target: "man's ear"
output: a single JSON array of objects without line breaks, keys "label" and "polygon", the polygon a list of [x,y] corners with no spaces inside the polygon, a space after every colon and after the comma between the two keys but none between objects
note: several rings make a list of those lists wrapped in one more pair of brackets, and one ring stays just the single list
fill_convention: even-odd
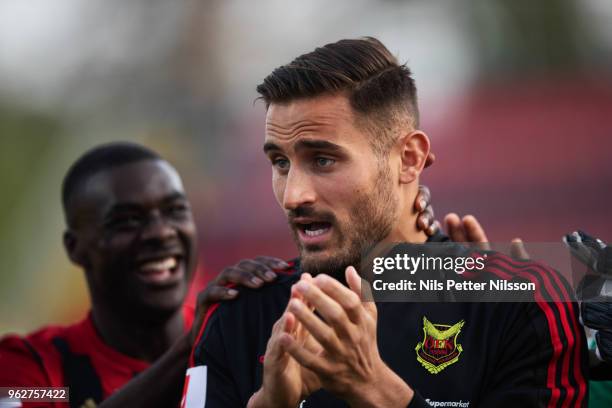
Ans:
[{"label": "man's ear", "polygon": [[420,130],[416,130],[399,138],[398,142],[400,150],[400,183],[407,184],[413,182],[419,176],[426,164],[430,149],[430,142],[428,136]]},{"label": "man's ear", "polygon": [[63,243],[68,256],[71,262],[84,268],[86,267],[85,263],[84,255],[79,244],[78,238],[74,232],[68,229],[64,232],[63,237]]}]

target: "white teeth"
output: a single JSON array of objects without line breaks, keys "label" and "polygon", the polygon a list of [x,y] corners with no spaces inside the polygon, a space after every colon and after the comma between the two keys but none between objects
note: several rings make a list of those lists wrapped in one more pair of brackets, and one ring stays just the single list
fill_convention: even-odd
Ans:
[{"label": "white teeth", "polygon": [[327,230],[327,228],[323,228],[325,229],[310,230],[306,229],[304,230],[306,235],[310,237],[313,237],[318,236],[324,234]]},{"label": "white teeth", "polygon": [[171,257],[156,261],[148,262],[140,266],[140,269],[144,271],[158,272],[160,271],[169,270],[175,268],[177,264],[177,261],[175,257]]}]

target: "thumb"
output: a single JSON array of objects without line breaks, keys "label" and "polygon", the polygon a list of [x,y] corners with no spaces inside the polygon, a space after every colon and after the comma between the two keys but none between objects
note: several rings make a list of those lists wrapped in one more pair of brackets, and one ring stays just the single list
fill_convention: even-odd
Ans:
[{"label": "thumb", "polygon": [[349,287],[356,294],[361,297],[361,290],[362,282],[361,278],[353,266],[348,266],[345,271],[345,277]]},{"label": "thumb", "polygon": [[348,266],[345,271],[345,277],[349,288],[361,298],[364,307],[371,313],[376,317],[377,311],[376,306],[372,296],[371,289],[368,282],[364,281],[353,266]]}]

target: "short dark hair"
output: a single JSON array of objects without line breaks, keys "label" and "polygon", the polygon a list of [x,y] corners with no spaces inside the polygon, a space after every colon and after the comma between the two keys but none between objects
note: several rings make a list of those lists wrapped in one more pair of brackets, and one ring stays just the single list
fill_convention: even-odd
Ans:
[{"label": "short dark hair", "polygon": [[87,151],[74,162],[69,169],[63,180],[62,187],[62,203],[67,224],[71,225],[71,220],[69,214],[69,207],[71,202],[79,188],[92,176],[100,171],[109,169],[126,164],[146,160],[163,160],[157,153],[150,149],[141,145],[128,142],[113,142],[95,147]]},{"label": "short dark hair", "polygon": [[359,122],[374,132],[374,146],[378,148],[388,147],[389,143],[388,131],[379,131],[391,129],[400,117],[405,118],[408,113],[414,127],[418,127],[419,118],[416,87],[410,69],[404,64],[400,64],[395,56],[378,40],[372,37],[358,39],[345,39],[319,47],[312,52],[301,55],[290,63],[277,68],[256,88],[268,108],[271,103],[286,103],[298,99],[315,97],[326,94],[345,92],[353,110],[368,120]]}]

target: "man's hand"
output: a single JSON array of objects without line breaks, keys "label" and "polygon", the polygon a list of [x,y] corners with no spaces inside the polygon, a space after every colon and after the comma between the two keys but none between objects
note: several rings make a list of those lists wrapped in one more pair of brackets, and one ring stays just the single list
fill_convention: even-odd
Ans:
[{"label": "man's hand", "polygon": [[434,219],[434,211],[431,202],[431,194],[429,188],[423,185],[420,185],[418,194],[417,194],[414,205],[414,210],[418,213],[417,220],[417,229],[425,232],[428,236],[432,236],[439,231],[440,227],[439,223]]},{"label": "man's hand", "polygon": [[[287,309],[320,346],[316,351],[302,346],[302,340],[294,335],[285,335],[282,340],[284,348],[299,364],[316,375],[325,389],[348,402],[353,407],[406,407],[414,395],[413,390],[383,362],[379,354],[376,335],[377,319],[377,310],[374,302],[360,302],[361,280],[353,266],[346,269],[346,277],[349,288],[329,276],[322,274],[311,280],[302,280],[293,287],[299,296],[291,298]],[[321,317],[316,316],[315,310]]]},{"label": "man's hand", "polygon": [[[450,213],[445,216],[444,220],[445,228],[449,236],[453,241],[472,244],[482,250],[490,250],[491,248],[489,240],[483,228],[477,219],[472,215],[467,215],[461,218],[455,213]],[[515,238],[511,240],[510,255],[515,258],[524,260],[531,259],[525,248],[523,241],[519,238]]]},{"label": "man's hand", "polygon": [[275,271],[284,270],[290,266],[283,260],[277,258],[265,256],[260,256],[253,259],[243,260],[232,266],[226,268],[212,281],[207,286],[197,297],[196,314],[190,336],[192,346],[200,330],[205,315],[210,305],[221,301],[235,299],[238,295],[238,290],[225,286],[231,284],[253,288],[261,287],[264,283],[274,281],[277,276]]},{"label": "man's hand", "polygon": [[604,242],[581,231],[577,231],[566,235],[563,239],[575,259],[587,267],[587,273],[579,285],[577,296],[582,301],[580,305],[582,320],[585,326],[595,331],[594,334],[587,332],[587,336],[594,335],[597,346],[595,350],[598,359],[612,364],[612,247]]},{"label": "man's hand", "polygon": [[485,232],[481,225],[475,217],[471,215],[467,215],[461,218],[455,213],[449,213],[444,218],[444,223],[446,231],[451,239],[456,242],[471,243],[475,244],[478,248],[489,251],[490,247],[489,241]]},{"label": "man's hand", "polygon": [[[309,334],[297,320],[294,314],[290,311],[288,306],[281,318],[274,324],[271,336],[268,342],[264,360],[264,373],[262,386],[250,399],[247,405],[248,408],[295,408],[301,400],[321,387],[320,381],[312,372],[298,364],[287,352],[287,347],[295,342],[298,346],[308,350],[313,353],[318,354],[322,353],[322,348]],[[301,281],[311,281],[312,277],[305,272],[301,277]],[[302,298],[300,294],[292,289],[292,299]]]}]

